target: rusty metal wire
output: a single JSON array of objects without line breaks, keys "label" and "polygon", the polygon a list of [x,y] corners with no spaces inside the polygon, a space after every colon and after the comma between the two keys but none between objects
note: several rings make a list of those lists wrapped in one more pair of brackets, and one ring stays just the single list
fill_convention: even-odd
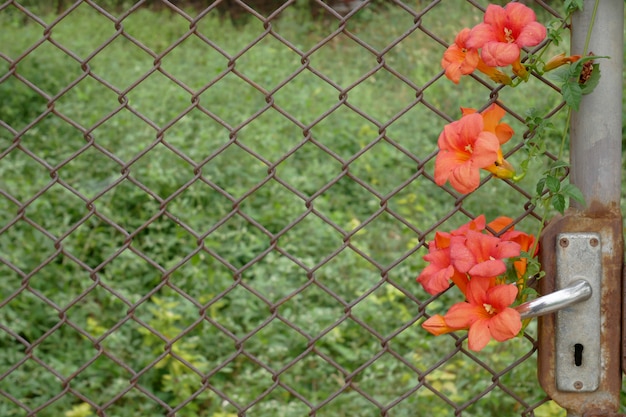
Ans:
[{"label": "rusty metal wire", "polygon": [[[35,268],[28,270],[10,253],[0,247],[0,263],[4,275],[17,277],[0,284],[0,331],[14,355],[0,367],[0,399],[16,415],[120,415],[115,406],[132,394],[136,405],[136,415],[180,415],[193,404],[207,404],[207,396],[224,405],[222,416],[253,416],[257,407],[275,396],[287,397],[305,407],[288,415],[342,415],[331,406],[341,395],[365,401],[363,415],[396,416],[407,402],[421,395],[433,398],[452,416],[472,415],[472,407],[487,402],[495,390],[515,402],[515,414],[529,416],[549,398],[525,398],[515,387],[515,370],[532,358],[537,346],[531,333],[519,341],[525,352],[502,369],[482,356],[465,349],[464,336],[444,335],[436,363],[422,363],[398,340],[426,337],[418,326],[446,296],[428,297],[415,284],[416,263],[435,230],[478,215],[475,204],[446,185],[437,191],[450,202],[450,210],[427,224],[399,211],[394,201],[417,182],[436,189],[431,171],[436,149],[413,149],[389,130],[416,110],[428,112],[436,125],[457,119],[428,93],[444,77],[441,70],[424,83],[397,69],[389,56],[406,39],[418,33],[445,50],[452,37],[427,23],[428,13],[442,2],[388,0],[385,6],[401,10],[414,21],[406,31],[382,48],[373,47],[349,23],[368,9],[369,1],[361,2],[344,16],[322,1],[314,0],[330,22],[322,39],[305,48],[284,37],[275,25],[283,11],[297,6],[295,0],[286,1],[269,13],[260,12],[242,0],[231,1],[260,26],[257,36],[235,52],[226,50],[200,27],[203,17],[218,13],[219,1],[192,13],[164,0],[159,5],[187,23],[187,30],[159,53],[126,29],[127,19],[148,6],[142,1],[127,9],[112,11],[91,0],[83,0],[61,10],[53,21],[46,20],[18,1],[0,3],[0,13],[16,12],[30,25],[38,25],[43,34],[16,57],[0,52],[4,70],[0,75],[0,84],[14,82],[27,87],[45,102],[45,108],[21,126],[10,125],[0,113],[0,127],[8,138],[0,149],[0,165],[12,170],[12,159],[25,157],[43,173],[37,193],[24,197],[0,183],[3,210],[0,237],[20,238],[16,230],[28,230],[21,238],[36,235],[50,251],[38,255]],[[192,37],[228,62],[218,74],[207,74],[205,83],[197,89],[167,70],[163,61]],[[296,56],[295,68],[273,87],[264,86],[237,65],[255,46],[268,38],[281,44]],[[314,53],[342,37],[372,56],[376,64],[345,86],[313,62]],[[86,55],[68,48],[54,36],[58,27],[80,7],[94,11],[107,20],[113,34]],[[390,117],[379,118],[350,100],[360,85],[384,74],[411,90],[414,97]],[[22,74],[30,56],[43,44],[52,45],[81,70],[79,75],[53,93]],[[123,87],[92,69],[101,51],[121,40],[131,43],[150,61],[147,70]],[[212,87],[234,76],[265,99],[251,114],[236,122],[220,116],[220,109],[202,103]],[[350,155],[342,154],[317,135],[319,127],[340,111],[349,111],[373,128],[375,138]],[[325,112],[303,117],[284,107],[276,96],[303,74],[324,82],[337,99]],[[165,78],[190,100],[184,109],[165,121],[156,121],[130,99],[155,74]],[[303,135],[276,157],[265,155],[241,138],[245,131],[269,111],[287,120]],[[226,132],[227,140],[200,159],[170,141],[170,132],[193,115],[197,113]],[[413,164],[415,170],[384,189],[363,179],[354,168],[384,145]],[[129,158],[102,142],[98,130],[122,114],[131,114],[152,132],[148,142]],[[320,185],[304,192],[280,168],[310,145],[336,163],[338,170],[324,175]],[[351,229],[322,208],[321,196],[348,182],[367,195],[373,206]],[[246,276],[270,255],[292,264],[306,278],[272,298]],[[59,119],[81,134],[83,144],[53,161],[28,136],[49,118]],[[142,163],[165,149],[191,173],[167,195],[162,195],[137,172]],[[275,227],[249,213],[246,205],[271,184],[296,200],[302,211]],[[82,81],[92,82],[113,98],[104,117],[86,122],[66,115],[60,103],[70,98]],[[381,259],[364,250],[358,238],[384,217],[412,236],[412,244]],[[243,160],[232,159],[233,166],[250,159],[264,166],[263,178],[243,182],[245,189],[237,193],[226,188],[211,175],[212,164],[234,150]],[[301,342],[287,361],[270,364],[250,347],[250,341],[270,326],[283,326]],[[203,187],[211,197],[230,206],[217,222],[200,225],[174,207],[192,187]],[[132,294],[105,275],[106,270],[127,255],[141,261],[156,276],[148,293]],[[357,277],[371,273],[376,277],[351,299],[325,280],[326,268],[348,253],[356,255],[365,266],[360,270],[348,271],[346,276]],[[377,362],[402,367],[412,379],[411,387],[389,399],[363,387],[359,380],[369,372],[379,372]],[[209,259],[232,279],[229,285],[217,286],[212,294],[199,294],[178,279],[182,271],[197,259]],[[103,208],[106,198],[125,186],[137,191],[154,210],[148,219],[138,219],[132,227],[115,220],[117,211]],[[166,290],[195,311],[195,317],[181,324],[174,334],[146,316],[145,310]],[[34,208],[48,192],[60,192],[71,200],[78,200],[85,210],[67,225],[46,223],[30,214]],[[407,314],[388,331],[358,312],[379,291],[392,291],[407,307]],[[112,397],[95,399],[75,387],[97,361],[119,368],[124,380]],[[206,243],[231,222],[254,231],[265,243],[237,262],[224,254],[222,247],[236,242]],[[170,401],[146,387],[145,379],[162,370],[165,362],[176,364],[182,375],[194,381],[183,400]],[[322,343],[346,327],[362,333],[373,346],[346,347],[372,352],[368,359],[357,365],[344,363]],[[39,274],[59,262],[89,281],[68,289],[68,299],[58,299],[38,289]],[[91,189],[66,178],[63,171],[85,155],[94,153],[112,167],[110,181],[94,182]],[[230,354],[216,359],[210,367],[199,366],[194,356],[177,348],[207,329],[230,348]],[[306,258],[285,242],[304,227],[327,227],[336,237],[325,252]],[[96,293],[113,299],[119,320],[104,324],[99,332],[87,330],[85,323],[74,318]],[[250,323],[245,332],[236,332],[213,312],[238,296],[245,293],[249,308],[264,316],[260,322]],[[327,322],[317,326],[305,325],[293,311],[297,299],[312,293],[337,305]],[[78,362],[71,373],[58,372],[58,363],[42,359],[43,351],[59,349],[52,343],[61,331],[72,333],[84,342],[76,344]],[[241,396],[241,388],[223,383],[224,375],[239,363],[248,363],[268,377],[264,391]],[[123,331],[150,337],[161,348],[149,357],[134,358],[110,347],[110,341]],[[107,252],[97,259],[71,245],[73,237],[92,223],[110,232]],[[297,377],[305,367],[319,367],[327,377],[338,381],[327,397],[311,398],[298,389]],[[180,239],[180,258],[164,262],[145,242],[154,228],[164,224],[176,226],[170,240]],[[459,364],[465,364],[484,378],[480,387],[457,387],[470,393],[461,397],[439,383],[439,376]],[[40,326],[33,316],[17,317],[9,314],[10,307],[27,296],[49,319],[33,340],[15,327],[13,321],[21,320],[27,326]],[[56,387],[39,386],[29,395],[15,396],[11,387],[25,383],[15,376],[29,366],[39,367],[55,381]],[[475,84],[485,90],[483,107],[497,100],[514,120],[524,122],[523,109],[501,100],[501,90],[479,76],[473,76]],[[522,202],[514,223],[538,222],[529,191],[511,182],[500,183]],[[55,404],[88,404],[89,414],[66,414]],[[542,1],[533,5],[558,18],[558,13]],[[484,3],[467,0],[467,6],[484,11]],[[483,179],[479,192],[494,184],[491,178]],[[210,354],[210,348],[197,346],[197,355]],[[513,155],[523,147],[521,140],[507,155]],[[563,105],[557,105],[546,118],[554,116]],[[98,319],[98,310],[83,313]],[[134,338],[123,341],[133,350]],[[539,76],[535,81],[555,87]],[[311,380],[312,387],[326,382]]]}]

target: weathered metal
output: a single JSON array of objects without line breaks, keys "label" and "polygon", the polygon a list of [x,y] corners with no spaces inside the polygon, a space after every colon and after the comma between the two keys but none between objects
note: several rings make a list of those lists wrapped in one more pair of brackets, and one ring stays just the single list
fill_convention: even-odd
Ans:
[{"label": "weathered metal", "polygon": [[[557,248],[559,235],[563,233],[595,233],[600,236],[602,269],[601,282],[595,284],[599,286],[601,299],[599,323],[600,352],[599,365],[601,374],[597,389],[592,392],[567,392],[558,388],[556,375],[556,315],[543,316],[539,322],[539,340],[538,372],[541,385],[556,403],[567,409],[569,416],[602,416],[617,415],[620,404],[621,374],[621,321],[623,294],[622,290],[623,235],[620,205],[621,193],[621,99],[623,40],[623,19],[624,3],[620,0],[601,1],[585,0],[583,11],[574,15],[572,23],[572,54],[585,54],[592,51],[594,55],[615,57],[598,60],[602,73],[599,84],[593,93],[583,97],[579,110],[572,114],[570,147],[571,153],[570,181],[582,191],[586,201],[585,205],[575,204],[564,216],[553,219],[542,234],[540,258],[547,277],[557,277]],[[556,280],[546,279],[540,282],[540,290],[544,295],[559,289]],[[589,26],[594,27],[588,39],[587,34]]]},{"label": "weathered metal", "polygon": [[573,282],[569,285],[554,292],[523,303],[515,308],[521,315],[522,320],[542,316],[565,308],[589,299],[592,294],[592,287],[583,277],[575,276]]}]

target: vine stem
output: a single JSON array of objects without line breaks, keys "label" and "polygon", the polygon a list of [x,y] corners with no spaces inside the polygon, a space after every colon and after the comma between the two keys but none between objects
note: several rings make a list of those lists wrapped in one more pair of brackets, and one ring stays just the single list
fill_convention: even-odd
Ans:
[{"label": "vine stem", "polygon": [[595,0],[594,7],[592,13],[591,20],[586,36],[585,43],[583,51],[583,56],[587,56],[591,35],[592,31],[595,21],[599,4],[599,0]]}]

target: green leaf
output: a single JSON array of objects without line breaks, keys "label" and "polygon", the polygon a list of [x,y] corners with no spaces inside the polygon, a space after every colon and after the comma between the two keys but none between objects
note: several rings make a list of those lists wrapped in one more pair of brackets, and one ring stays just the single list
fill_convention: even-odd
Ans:
[{"label": "green leaf", "polygon": [[583,205],[585,205],[585,201],[584,196],[580,189],[576,186],[572,184],[567,184],[562,187],[561,191],[564,196],[571,198]]},{"label": "green leaf", "polygon": [[549,175],[546,178],[546,185],[549,191],[553,194],[555,194],[559,192],[560,188],[560,181],[557,177]]},{"label": "green leaf", "polygon": [[536,192],[539,196],[542,193],[545,186],[546,180],[546,178],[544,177],[539,180],[536,185]]},{"label": "green leaf", "polygon": [[577,111],[579,108],[582,97],[582,89],[580,85],[577,81],[567,81],[561,88],[561,93],[564,99],[568,106]]},{"label": "green leaf", "polygon": [[570,67],[564,66],[548,72],[545,75],[546,78],[559,84],[563,84],[569,81],[572,77]]},{"label": "green leaf", "polygon": [[564,213],[566,206],[566,202],[565,197],[561,194],[555,194],[552,199],[552,204],[553,208],[562,214]]},{"label": "green leaf", "polygon": [[565,6],[568,13],[570,13],[579,10],[583,10],[583,0],[566,0],[565,2]]},{"label": "green leaf", "polygon": [[550,163],[549,168],[546,172],[547,173],[548,173],[553,170],[557,170],[562,168],[566,168],[569,167],[569,163],[566,162],[561,160],[557,160]]}]

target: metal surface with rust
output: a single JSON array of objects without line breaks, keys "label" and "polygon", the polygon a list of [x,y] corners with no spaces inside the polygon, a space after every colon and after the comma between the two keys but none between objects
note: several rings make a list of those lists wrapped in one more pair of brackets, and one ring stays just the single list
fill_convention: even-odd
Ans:
[{"label": "metal surface with rust", "polygon": [[[590,211],[583,214],[572,212],[554,219],[546,228],[542,234],[540,259],[548,278],[556,276],[556,247],[558,235],[565,232],[594,232],[600,235],[603,243],[601,253],[603,270],[601,292],[601,322],[600,334],[601,348],[600,365],[602,371],[597,391],[592,392],[564,392],[557,389],[555,370],[555,314],[545,315],[539,319],[539,332],[538,377],[541,385],[554,401],[568,410],[569,414],[582,416],[592,410],[600,415],[611,415],[619,410],[621,382],[620,352],[621,338],[621,313],[622,291],[621,284],[623,253],[622,222],[618,209],[607,215],[606,211],[601,214]],[[547,294],[556,291],[554,280],[544,279],[540,281],[540,293]]]}]

